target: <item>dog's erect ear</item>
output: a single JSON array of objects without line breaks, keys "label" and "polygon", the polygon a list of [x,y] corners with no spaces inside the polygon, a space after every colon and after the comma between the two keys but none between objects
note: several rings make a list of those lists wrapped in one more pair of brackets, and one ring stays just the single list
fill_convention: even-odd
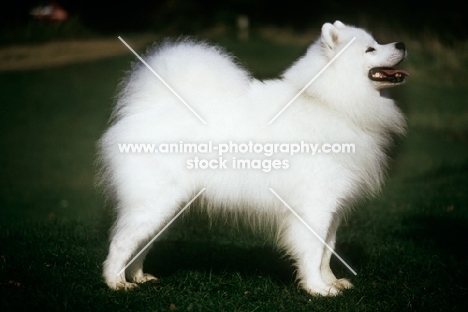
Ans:
[{"label": "dog's erect ear", "polygon": [[339,42],[338,34],[338,30],[335,26],[330,23],[326,23],[322,26],[321,35],[321,39],[322,45],[331,49],[333,49]]},{"label": "dog's erect ear", "polygon": [[338,28],[343,28],[347,26],[340,21],[338,19],[333,25]]}]

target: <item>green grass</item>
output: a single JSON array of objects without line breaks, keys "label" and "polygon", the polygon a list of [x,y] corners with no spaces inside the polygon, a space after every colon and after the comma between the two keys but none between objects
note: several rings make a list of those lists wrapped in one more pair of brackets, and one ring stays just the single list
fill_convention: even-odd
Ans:
[{"label": "green grass", "polygon": [[[435,83],[436,75],[428,77],[420,73],[392,92],[409,118],[409,135],[398,144],[386,186],[379,197],[362,203],[348,218],[339,231],[337,250],[359,274],[355,277],[334,258],[332,265],[337,276],[351,278],[356,287],[336,298],[314,298],[298,290],[294,282],[294,266],[268,245],[248,231],[231,231],[228,224],[219,224],[209,231],[203,217],[179,219],[158,241],[147,261],[146,269],[161,278],[160,285],[144,285],[133,291],[113,292],[101,280],[101,265],[107,253],[107,225],[102,201],[94,187],[94,171],[95,143],[106,126],[117,82],[134,57],[127,56],[51,69],[0,74],[0,134],[2,149],[0,156],[0,310],[83,311],[222,311],[464,311],[467,307],[468,257],[464,240],[467,230],[468,148],[467,81],[453,79],[449,82]],[[232,40],[223,40],[223,44],[259,76],[270,77],[282,69],[304,50],[304,46],[283,46],[261,41],[242,45]],[[411,54],[406,66],[419,69],[427,55]],[[431,73],[445,72],[444,68],[431,68]],[[462,66],[454,77],[467,74]]]}]

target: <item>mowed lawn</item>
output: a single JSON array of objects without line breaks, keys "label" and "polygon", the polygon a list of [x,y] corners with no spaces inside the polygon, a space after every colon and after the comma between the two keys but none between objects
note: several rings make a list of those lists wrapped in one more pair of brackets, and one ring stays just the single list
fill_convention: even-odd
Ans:
[{"label": "mowed lawn", "polygon": [[[118,81],[135,58],[131,55],[41,70],[0,73],[0,311],[327,311],[465,311],[468,307],[468,254],[466,244],[468,220],[468,89],[466,56],[459,56],[452,50],[432,53],[433,46],[407,42],[411,57],[401,65],[413,72],[407,83],[393,90],[392,94],[408,117],[409,125],[408,136],[397,143],[387,182],[380,196],[362,202],[348,217],[339,231],[337,251],[359,274],[354,277],[336,258],[331,262],[337,276],[350,278],[356,287],[335,298],[312,297],[299,290],[294,280],[294,266],[267,242],[245,229],[237,230],[227,223],[214,224],[210,230],[204,215],[183,218],[170,227],[156,243],[146,262],[146,270],[162,279],[158,285],[144,285],[132,291],[116,292],[109,290],[102,280],[101,271],[108,247],[107,236],[109,224],[103,201],[94,186],[96,142],[106,127]],[[275,44],[261,40],[244,43],[226,39],[221,42],[258,76],[272,78],[304,51],[304,46]],[[456,65],[443,63],[450,55]]]}]

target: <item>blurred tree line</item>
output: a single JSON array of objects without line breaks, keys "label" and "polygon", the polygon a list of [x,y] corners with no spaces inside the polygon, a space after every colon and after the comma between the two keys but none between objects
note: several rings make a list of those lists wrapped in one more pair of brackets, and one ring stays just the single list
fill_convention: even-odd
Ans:
[{"label": "blurred tree line", "polygon": [[[223,1],[209,0],[165,0],[145,1],[141,0],[108,2],[99,0],[91,1],[58,0],[57,2],[68,11],[71,16],[77,16],[85,26],[102,32],[153,30],[169,29],[185,33],[217,25],[234,26],[238,14],[244,14],[248,16],[252,27],[269,25],[284,26],[300,29],[311,27],[318,27],[325,22],[339,19],[350,24],[369,27],[376,25],[400,29],[416,33],[427,31],[439,34],[442,38],[455,39],[464,39],[468,38],[467,25],[464,16],[466,11],[463,1],[438,1],[432,0],[420,1],[396,0],[390,1],[364,0],[344,1],[332,0],[308,1],[290,0],[283,2],[267,0],[227,0]],[[19,26],[30,19],[29,12],[36,5],[47,3],[47,1],[24,0],[2,4],[5,13],[0,22],[2,28]]]}]

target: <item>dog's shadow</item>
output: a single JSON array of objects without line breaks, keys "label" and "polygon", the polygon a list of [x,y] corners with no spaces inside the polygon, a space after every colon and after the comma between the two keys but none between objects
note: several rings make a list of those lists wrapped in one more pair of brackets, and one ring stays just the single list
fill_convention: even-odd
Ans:
[{"label": "dog's shadow", "polygon": [[[233,273],[249,276],[264,276],[283,284],[293,284],[296,278],[296,268],[293,261],[272,244],[255,241],[245,244],[245,237],[255,239],[255,234],[246,229],[240,229],[244,234],[244,241],[239,242],[231,231],[226,231],[226,236],[220,235],[219,227],[209,228],[197,223],[181,221],[182,226],[190,235],[182,240],[163,239],[155,242],[144,263],[144,271],[160,278],[170,277],[182,271],[208,272],[221,275]],[[351,263],[358,263],[363,261],[363,246],[347,243],[338,243],[335,251],[346,253]],[[336,258],[332,257],[331,266],[333,271],[339,276],[347,275],[346,269]],[[211,239],[202,240],[197,236],[201,233],[214,233]],[[171,232],[176,228],[168,229],[167,237],[171,238]],[[239,232],[239,227],[235,232]]]},{"label": "dog's shadow", "polygon": [[242,275],[251,275],[268,276],[275,280],[287,283],[294,280],[294,274],[295,268],[292,261],[266,241],[261,238],[244,224],[228,217],[222,221],[216,219],[212,220],[206,214],[199,211],[199,207],[195,205],[183,216],[174,222],[154,243],[144,262],[144,271],[160,278],[171,277],[182,271],[191,271],[221,275],[233,273],[238,273]]},{"label": "dog's shadow", "polygon": [[247,247],[234,244],[222,244],[214,242],[186,241],[162,241],[154,243],[145,261],[145,271],[161,278],[172,276],[180,271],[186,271],[209,272],[213,274],[222,274],[237,272],[243,275],[251,275],[268,276],[275,280],[285,283],[294,282],[295,274],[294,276],[295,268],[292,261],[270,246],[253,246]]}]

